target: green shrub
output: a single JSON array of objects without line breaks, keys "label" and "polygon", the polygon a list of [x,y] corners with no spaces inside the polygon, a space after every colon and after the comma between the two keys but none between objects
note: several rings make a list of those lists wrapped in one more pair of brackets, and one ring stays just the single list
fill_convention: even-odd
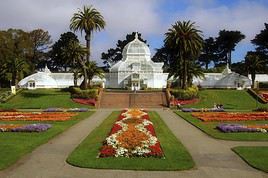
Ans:
[{"label": "green shrub", "polygon": [[81,90],[80,88],[76,87],[70,87],[71,97],[74,98],[92,99],[97,99],[98,93],[98,89],[91,89]]},{"label": "green shrub", "polygon": [[268,83],[266,82],[260,82],[259,84],[259,88],[261,88],[264,89],[262,88],[267,89],[268,87]]},{"label": "green shrub", "polygon": [[[0,103],[4,103],[11,99],[13,96],[16,96],[10,92],[12,91],[6,91],[0,94]],[[19,89],[16,91],[17,95],[19,93],[24,89]]]},{"label": "green shrub", "polygon": [[172,95],[177,99],[192,99],[198,97],[198,87],[194,86],[190,87],[185,90],[181,89],[171,89],[170,91],[171,95]]}]

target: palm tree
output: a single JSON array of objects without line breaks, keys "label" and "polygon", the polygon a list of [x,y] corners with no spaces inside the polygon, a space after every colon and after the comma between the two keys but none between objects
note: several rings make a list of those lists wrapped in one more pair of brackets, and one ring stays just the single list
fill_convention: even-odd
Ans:
[{"label": "palm tree", "polygon": [[187,75],[188,81],[187,79],[188,84],[186,85],[191,86],[193,81],[193,77],[198,77],[203,78],[205,77],[202,69],[199,64],[193,61],[188,61],[188,77]]},{"label": "palm tree", "polygon": [[29,70],[30,66],[29,65],[24,58],[13,58],[9,60],[8,60],[7,64],[8,70],[11,74],[11,85],[16,86],[17,86],[19,80],[23,78],[24,77],[24,73],[28,73],[31,71]]},{"label": "palm tree", "polygon": [[81,35],[84,30],[85,34],[86,45],[88,50],[87,56],[87,60],[90,60],[90,42],[93,31],[99,31],[105,27],[105,22],[103,17],[96,9],[91,6],[84,6],[82,11],[80,8],[79,10],[76,14],[75,12],[72,18],[71,17],[70,29],[74,31],[74,32],[79,31],[81,31]]},{"label": "palm tree", "polygon": [[187,88],[187,75],[188,71],[187,66],[187,62],[188,60],[192,60],[199,56],[201,50],[203,45],[203,40],[201,36],[202,32],[195,27],[193,22],[188,21],[184,21],[182,22],[178,21],[173,25],[172,26],[165,35],[166,37],[164,43],[165,41],[165,46],[167,46],[177,52],[176,56],[176,60],[177,60],[181,61],[182,65],[182,70],[183,70],[181,74],[182,80],[182,88],[185,89]]},{"label": "palm tree", "polygon": [[[102,69],[97,66],[96,62],[92,61],[87,61],[85,64],[87,75],[89,81],[87,85],[89,85],[86,87],[90,87],[91,82],[94,76],[98,76],[98,77],[102,78],[104,77],[104,73]],[[85,75],[83,74],[85,73],[82,73],[81,72],[80,77]],[[83,82],[85,82],[84,80]]]},{"label": "palm tree", "polygon": [[260,56],[257,52],[249,51],[246,56],[245,59],[245,65],[246,63],[248,73],[251,73],[252,84],[252,88],[254,88],[254,85],[256,76],[256,72],[262,68],[265,64],[265,62]]},{"label": "palm tree", "polygon": [[83,86],[82,84],[81,88],[85,89],[87,88],[87,84],[88,78],[86,68],[86,63],[84,59],[85,54],[87,54],[87,48],[84,47],[80,45],[78,41],[73,40],[69,42],[69,43],[62,51],[63,54],[62,55],[66,60],[69,63],[71,63],[72,69],[74,73],[74,85],[76,85],[78,83],[76,82],[78,77],[76,76],[78,75],[77,70],[81,69],[84,77]]}]

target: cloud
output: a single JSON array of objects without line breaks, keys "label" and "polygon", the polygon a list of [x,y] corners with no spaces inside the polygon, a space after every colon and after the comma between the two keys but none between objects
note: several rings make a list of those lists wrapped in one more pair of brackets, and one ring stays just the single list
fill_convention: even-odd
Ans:
[{"label": "cloud", "polygon": [[264,28],[264,23],[267,22],[268,12],[268,8],[259,3],[250,1],[242,1],[232,6],[222,5],[214,7],[207,8],[198,6],[189,6],[185,11],[179,12],[172,18],[180,17],[180,20],[184,20],[189,19],[195,22],[201,28],[204,33],[206,37],[211,36],[217,36],[218,32],[223,29],[230,30],[238,30],[245,34],[246,38],[245,42],[249,42],[256,34],[260,32],[260,30]]},{"label": "cloud", "polygon": [[[241,44],[249,45],[252,38],[264,28],[264,22],[268,22],[268,8],[264,0],[249,1],[249,0],[232,1],[204,0],[118,0],[107,0],[103,1],[97,0],[59,0],[55,1],[39,0],[9,0],[7,1],[0,1],[0,29],[5,30],[9,28],[20,28],[29,31],[37,28],[41,28],[49,31],[54,41],[58,40],[60,34],[68,31],[70,20],[74,12],[75,12],[84,5],[88,5],[92,4],[104,17],[107,24],[105,30],[94,34],[92,42],[92,54],[94,59],[100,59],[101,52],[107,51],[108,48],[115,47],[117,40],[124,39],[126,34],[136,30],[142,33],[143,37],[148,40],[151,49],[160,48],[164,37],[164,34],[176,20],[191,20],[196,22],[196,23],[204,33],[205,37],[212,36],[216,36],[219,31],[223,29],[232,30],[239,30],[248,37]],[[84,37],[77,33],[82,43],[85,44]],[[242,50],[237,50],[240,54]]]}]

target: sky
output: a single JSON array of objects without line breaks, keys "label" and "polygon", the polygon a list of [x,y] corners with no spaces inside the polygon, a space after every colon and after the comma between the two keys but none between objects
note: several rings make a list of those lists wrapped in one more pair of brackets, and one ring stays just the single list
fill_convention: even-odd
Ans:
[{"label": "sky", "polygon": [[[177,21],[185,21],[190,20],[195,22],[196,27],[203,32],[203,38],[216,37],[220,30],[239,30],[247,37],[239,43],[232,55],[232,61],[237,62],[243,60],[247,51],[252,50],[255,48],[250,42],[264,27],[264,23],[268,23],[268,0],[18,0],[0,0],[0,30],[6,30],[9,28],[17,28],[29,31],[39,28],[48,31],[52,38],[53,42],[57,41],[62,33],[69,31],[70,20],[74,13],[85,5],[93,5],[103,16],[106,22],[106,28],[99,32],[94,32],[91,45],[92,47],[92,58],[100,64],[102,64],[101,53],[115,47],[117,40],[123,40],[127,34],[137,31],[142,34],[143,39],[149,44],[152,55],[155,53],[155,49],[162,47],[166,31]],[[85,44],[84,35],[77,31],[77,34],[82,44]]]}]

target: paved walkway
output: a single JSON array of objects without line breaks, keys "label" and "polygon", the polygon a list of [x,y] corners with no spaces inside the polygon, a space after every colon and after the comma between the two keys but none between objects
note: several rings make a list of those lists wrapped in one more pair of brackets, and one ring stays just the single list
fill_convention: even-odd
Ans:
[{"label": "paved walkway", "polygon": [[217,177],[240,178],[255,178],[268,177],[268,175],[260,171],[254,169],[249,166],[230,150],[231,147],[239,145],[263,145],[268,146],[268,142],[237,142],[217,140],[208,136],[191,125],[182,119],[178,119],[178,116],[171,111],[167,110],[157,109],[156,110],[176,136],[188,149],[196,163],[196,168],[185,171],[134,171],[112,170],[103,170],[79,168],[71,166],[65,162],[67,157],[84,138],[108,116],[111,112],[111,110],[104,110],[102,109],[93,114],[90,118],[84,120],[75,125],[60,135],[51,140],[46,144],[42,145],[20,160],[14,165],[4,171],[0,171],[0,177],[29,178],[50,177],[65,178],[70,177],[114,178],[136,178],[140,177],[144,178],[183,177],[197,177],[212,178]]}]

